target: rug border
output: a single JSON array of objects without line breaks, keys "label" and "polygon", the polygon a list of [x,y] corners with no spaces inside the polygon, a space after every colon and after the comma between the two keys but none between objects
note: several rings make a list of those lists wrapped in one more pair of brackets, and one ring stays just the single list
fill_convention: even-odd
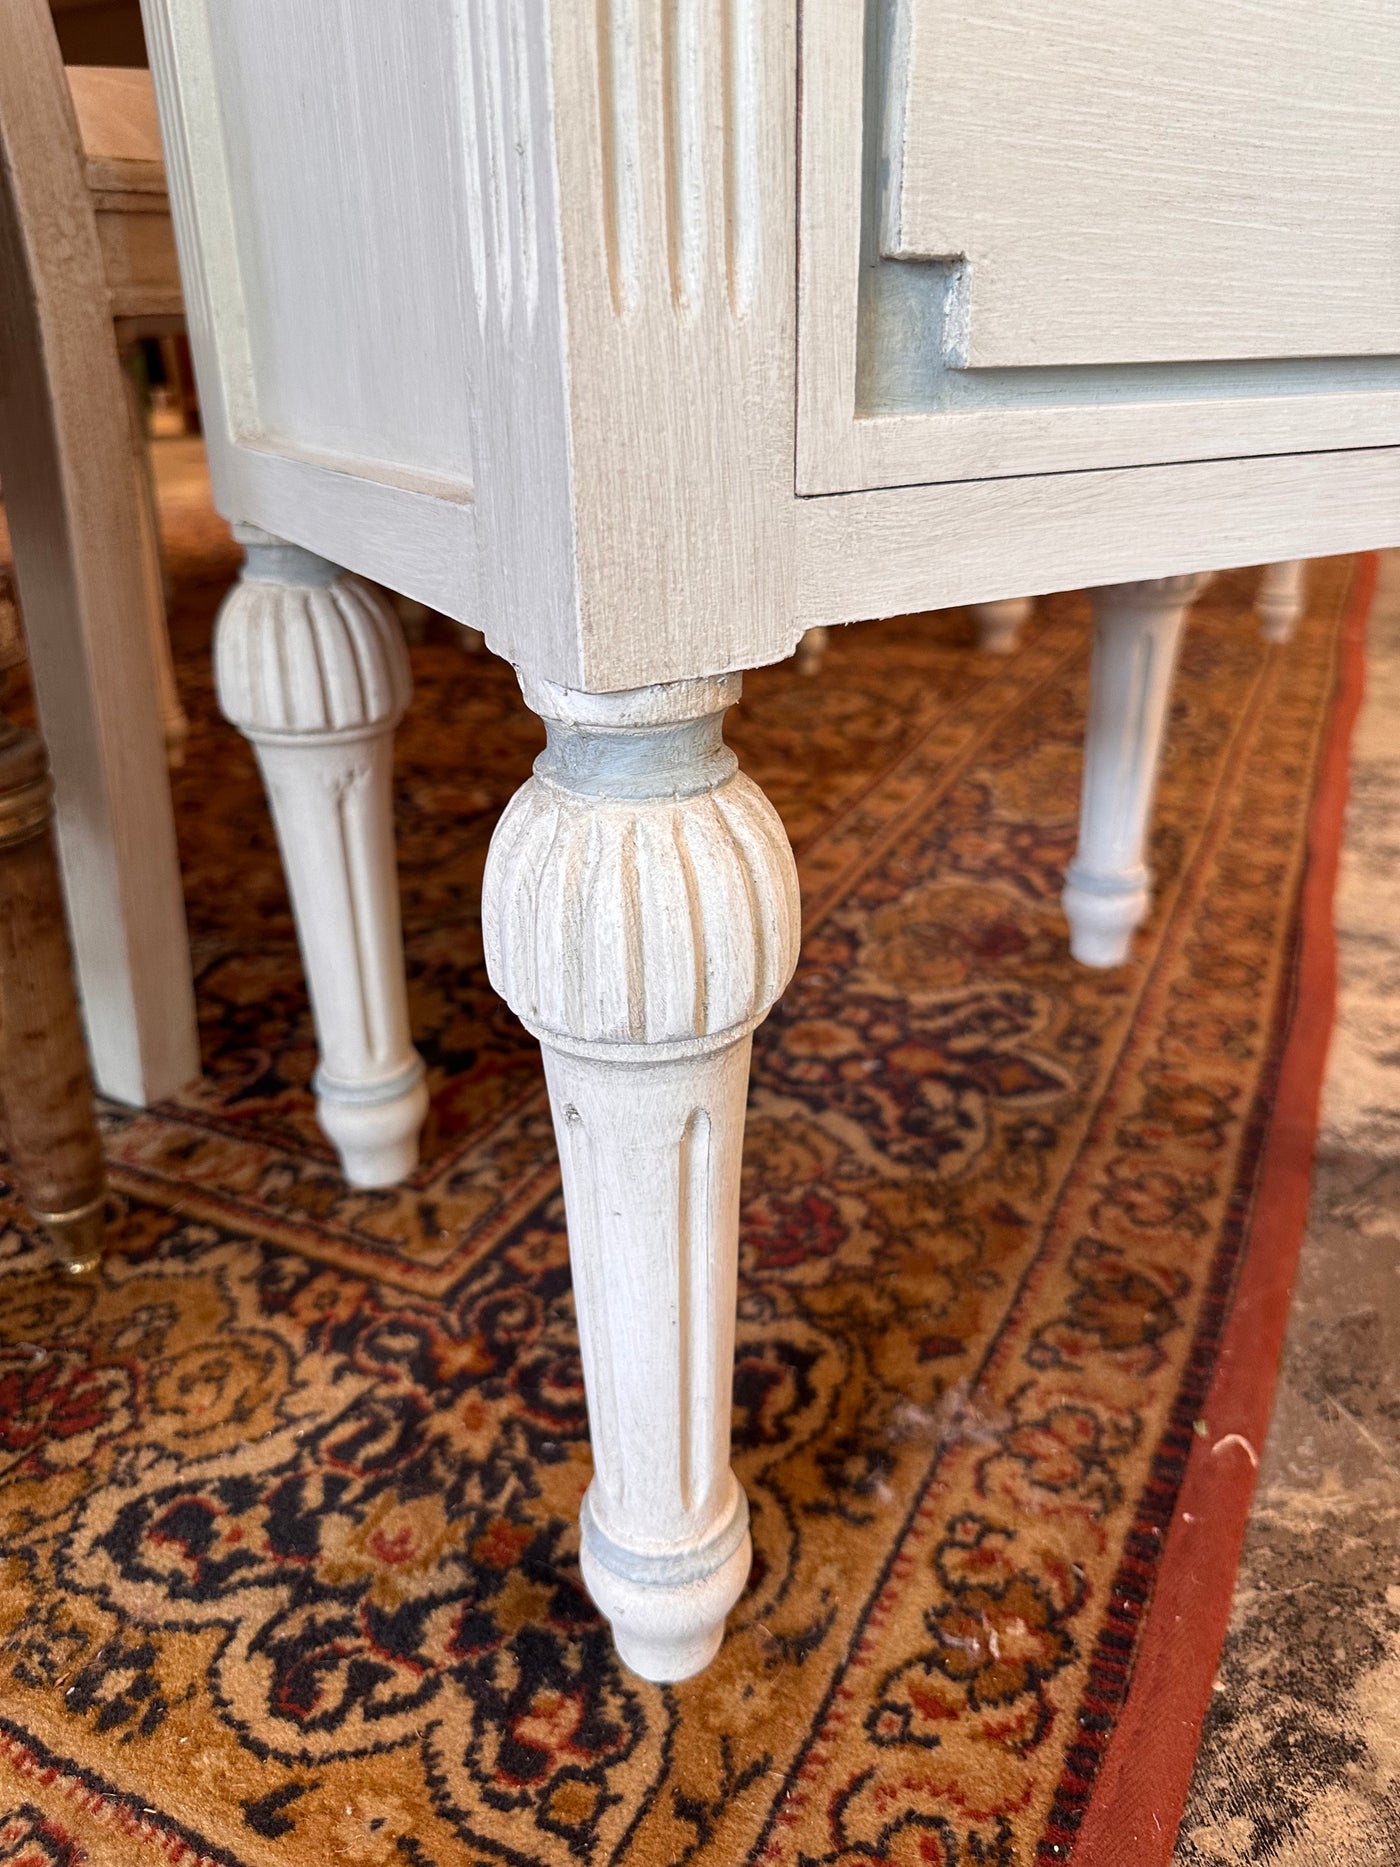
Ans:
[{"label": "rug border", "polygon": [[1308,1212],[1323,1081],[1336,1004],[1336,943],[1332,912],[1348,801],[1351,742],[1365,687],[1365,633],[1378,581],[1378,553],[1360,555],[1344,625],[1331,718],[1309,820],[1294,1001],[1239,1278],[1205,1406],[1210,1435],[1194,1441],[1167,1537],[1128,1692],[1071,1855],[1075,1867],[1170,1867],[1229,1617],[1255,1477],[1249,1452],[1232,1440],[1223,1457],[1212,1450],[1233,1435],[1263,1450]]}]

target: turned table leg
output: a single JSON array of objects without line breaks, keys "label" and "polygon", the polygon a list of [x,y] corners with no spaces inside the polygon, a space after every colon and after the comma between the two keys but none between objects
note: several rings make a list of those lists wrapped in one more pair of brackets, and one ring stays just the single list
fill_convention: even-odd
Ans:
[{"label": "turned table leg", "polygon": [[234,530],[248,552],[241,580],[225,600],[216,629],[215,664],[220,707],[255,747],[278,837],[304,962],[321,1057],[315,1080],[318,1118],[339,1153],[346,1177],[354,1186],[389,1186],[414,1168],[428,1100],[422,1063],[410,1040],[392,823],[392,735],[412,692],[401,628],[378,593],[319,557],[243,524]]},{"label": "turned table leg", "polygon": [[0,1112],[17,1188],[32,1214],[53,1238],[66,1268],[76,1273],[90,1269],[101,1255],[106,1180],[94,1112],[90,1069],[76,1002],[71,957],[51,831],[51,783],[45,749],[36,734],[17,729],[0,716]]},{"label": "turned table leg", "polygon": [[1263,567],[1253,608],[1260,621],[1260,634],[1265,641],[1283,645],[1291,640],[1305,607],[1305,559],[1279,561]]},{"label": "turned table leg", "polygon": [[808,676],[816,676],[821,670],[829,644],[830,628],[825,625],[814,625],[806,630],[798,643],[795,653],[796,666],[799,673]]},{"label": "turned table leg", "polygon": [[523,679],[527,702],[546,723],[549,745],[502,817],[491,846],[482,892],[486,955],[492,983],[541,1042],[561,1159],[595,1470],[582,1510],[582,1572],[627,1664],[649,1680],[678,1681],[709,1663],[751,1566],[746,1500],[728,1463],[740,1166],[751,1034],[782,991],[796,963],[800,920],[795,866],[780,819],[722,741],[722,714],[740,693],[736,675],[611,695],[586,695]]},{"label": "turned table leg", "polygon": [[1106,586],[1093,591],[1094,635],[1078,848],[1069,869],[1061,901],[1071,929],[1071,952],[1083,964],[1102,967],[1118,965],[1127,957],[1132,934],[1148,911],[1151,877],[1145,861],[1146,840],[1179,642],[1188,608],[1206,579],[1188,575]]},{"label": "turned table leg", "polygon": [[1013,653],[1019,644],[1021,634],[1033,608],[1033,600],[1027,596],[971,605],[970,610],[977,633],[977,648],[983,652],[1006,655]]}]

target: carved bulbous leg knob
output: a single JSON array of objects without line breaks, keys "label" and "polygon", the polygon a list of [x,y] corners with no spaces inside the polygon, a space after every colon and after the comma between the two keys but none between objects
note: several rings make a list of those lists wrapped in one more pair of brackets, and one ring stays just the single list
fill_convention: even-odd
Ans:
[{"label": "carved bulbous leg knob", "polygon": [[1094,636],[1078,849],[1068,871],[1061,902],[1070,926],[1072,954],[1081,964],[1112,967],[1126,960],[1133,932],[1149,910],[1151,877],[1145,859],[1147,835],[1177,654],[1187,610],[1206,579],[1194,574],[1101,587],[1093,592]]},{"label": "carved bulbous leg knob", "polygon": [[972,605],[971,612],[977,635],[977,647],[982,652],[1004,655],[1012,654],[1018,646],[1022,632],[1032,612],[1033,603],[1030,597],[1019,597]]},{"label": "carved bulbous leg knob", "polygon": [[784,988],[796,962],[800,921],[795,866],[780,819],[722,741],[722,714],[740,692],[737,676],[598,697],[525,680],[526,702],[545,719],[549,745],[503,816],[491,844],[482,893],[486,957],[492,983],[542,1043],[562,1168],[595,1470],[582,1512],[582,1569],[593,1598],[611,1621],[620,1656],[644,1678],[672,1682],[700,1670],[714,1654],[751,1564],[746,1502],[729,1464],[740,1164],[752,1032]]},{"label": "carved bulbous leg knob", "polygon": [[1264,567],[1256,593],[1254,609],[1260,620],[1260,635],[1266,642],[1284,644],[1291,640],[1305,607],[1305,559],[1279,561]]},{"label": "carved bulbous leg knob", "polygon": [[428,1107],[423,1065],[410,1041],[392,824],[392,734],[411,696],[410,673],[400,626],[379,594],[331,563],[246,525],[234,529],[248,553],[241,580],[225,600],[215,636],[215,670],[221,709],[255,747],[278,837],[305,967],[320,1052],[315,1082],[318,1116],[352,1184],[367,1187],[393,1185],[417,1165],[419,1132]]}]

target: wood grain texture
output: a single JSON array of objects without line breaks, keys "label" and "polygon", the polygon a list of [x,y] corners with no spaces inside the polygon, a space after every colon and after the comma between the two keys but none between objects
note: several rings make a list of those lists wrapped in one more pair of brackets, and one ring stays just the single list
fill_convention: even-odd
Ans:
[{"label": "wood grain texture", "polygon": [[836,498],[799,500],[800,613],[809,622],[841,622],[1125,580],[1258,563],[1297,552],[1313,557],[1400,543],[1400,449],[1377,449],[959,483],[951,486],[895,488]]},{"label": "wood grain texture", "polygon": [[64,1217],[99,1206],[106,1188],[102,1152],[94,1111],[91,1078],[76,1002],[64,911],[50,829],[51,791],[46,754],[37,734],[18,731],[0,716],[0,1126],[21,1197],[40,1221],[57,1217],[56,1235],[62,1238]]},{"label": "wood grain texture", "polygon": [[148,618],[139,490],[132,468],[128,413],[70,97],[46,10],[39,0],[0,0],[0,277],[0,462],[38,703],[55,775],[58,839],[85,1018],[99,1087],[118,1099],[140,1104],[172,1092],[199,1072],[191,978]]},{"label": "wood grain texture", "polygon": [[[941,266],[882,260],[881,231],[892,210],[890,149],[904,134],[912,39],[930,81],[947,82],[964,135],[959,161],[970,170],[1022,133],[992,77],[963,74],[948,49],[930,50],[944,9],[926,0],[872,0],[868,8],[836,0],[806,0],[802,46],[802,86],[798,490],[815,494],[1034,472],[1043,473],[1323,448],[1394,445],[1400,436],[1400,390],[1390,358],[1366,354],[1386,345],[1380,336],[1357,347],[1362,360],[1318,361],[1312,347],[1188,348],[1190,362],[1134,368],[1025,368],[1038,360],[1028,350],[1017,369],[970,371],[974,273],[965,253],[944,251]],[[949,30],[1016,41],[1030,87],[1054,68],[1053,21],[1068,8],[1100,13],[1096,0],[1047,0],[1043,38],[1035,10],[980,9]],[[1137,18],[1119,52],[1118,82],[1149,92],[1155,81],[1157,40],[1167,56],[1178,42],[1177,14],[1158,11]],[[1065,286],[1055,307],[1034,292],[1023,300],[1036,318],[1082,319],[1086,329],[1125,304],[1120,292],[1099,303],[1086,269]],[[1337,199],[1384,197],[1384,187],[1342,139],[1331,150],[1326,182]],[[1149,243],[1173,210],[1174,175],[1165,161],[1155,173],[1157,203],[1134,205],[1140,237]],[[1356,67],[1352,93],[1332,97],[1388,135],[1367,70]],[[1215,8],[1202,40],[1224,72],[1239,24]],[[1116,207],[1099,203],[1075,235],[1082,242],[1124,237]],[[1252,80],[1220,91],[1245,129],[1254,121]],[[958,273],[959,313],[951,340],[936,305],[952,270]],[[895,411],[861,387],[866,377],[905,384]],[[1220,187],[1229,188],[1227,148],[1211,139],[1192,152],[1197,164],[1220,158]],[[1000,256],[982,266],[984,287],[1013,269],[1014,259]],[[1294,271],[1316,297],[1328,296],[1312,280],[1301,239]],[[1154,288],[1145,314],[1170,319],[1172,299]],[[1078,161],[1076,138],[1067,129],[1059,151],[1067,165]],[[1308,93],[1310,70],[1300,61],[1293,71],[1300,98]],[[1054,139],[1044,130],[1041,163],[1057,160]],[[1011,197],[1018,185],[1004,166],[998,176]],[[1112,189],[1118,170],[1109,163],[1099,185]],[[1057,108],[1049,85],[1039,120]],[[1386,211],[1372,218],[1383,243]],[[1325,30],[1345,39],[1330,12]],[[889,16],[891,45],[876,30]],[[1194,360],[1239,357],[1234,366]]]},{"label": "wood grain texture", "polygon": [[442,0],[396,13],[339,0],[332,7],[262,4],[222,10],[199,0],[144,0],[215,498],[229,519],[250,521],[487,631],[497,652],[520,658],[534,648],[561,679],[580,677],[547,47],[540,10],[521,0]]},{"label": "wood grain texture", "polygon": [[580,636],[579,686],[640,687],[682,665],[697,672],[752,664],[757,618],[792,614],[792,419],[796,65],[794,8],[743,0],[693,0],[663,9],[627,0],[599,0],[595,8],[556,6],[551,21],[563,289],[571,364],[569,381]]},{"label": "wood grain texture", "polygon": [[90,190],[114,317],[146,321],[181,319],[183,303],[158,130],[154,94],[148,70],[67,67],[66,75],[78,124],[88,186]]},{"label": "wood grain texture", "polygon": [[1388,0],[1349,0],[1344,10],[1307,0],[1179,0],[1169,9],[1126,9],[1110,0],[999,0],[971,9],[936,0],[901,0],[905,39],[891,83],[902,93],[885,154],[892,170],[884,250],[895,259],[959,258],[966,266],[965,362],[971,367],[1186,361],[1208,358],[1395,354],[1400,346],[1400,129],[1384,101],[1400,81],[1400,18]]},{"label": "wood grain texture", "polygon": [[[881,265],[910,279],[928,267],[884,260],[870,243],[881,116],[868,114],[867,22],[885,12],[843,0],[805,0],[799,56],[796,0],[605,0],[537,7],[520,0],[436,0],[403,17],[361,0],[259,0],[215,10],[208,0],[145,0],[154,71],[220,507],[484,629],[491,646],[529,672],[578,689],[624,690],[783,658],[808,625],[1067,586],[1382,543],[1394,535],[1392,450],[1400,443],[1400,365],[1387,356],[1144,365],[942,372],[981,386],[930,412],[863,401],[862,273]],[[379,408],[367,357],[387,350],[395,381],[416,357],[442,394],[421,423]],[[875,320],[892,379],[918,379],[927,324],[910,293]],[[1366,186],[1345,129],[1364,105],[1330,78],[1318,134],[1335,135],[1334,190]],[[1123,82],[1150,87],[1152,32],[1173,38],[1170,15],[1134,23]],[[1045,0],[1023,25],[1049,28],[1073,0]],[[1351,20],[1353,0],[1331,0],[1330,19]],[[975,113],[982,88],[970,82],[958,107]],[[1250,0],[1260,20],[1285,0]]]}]

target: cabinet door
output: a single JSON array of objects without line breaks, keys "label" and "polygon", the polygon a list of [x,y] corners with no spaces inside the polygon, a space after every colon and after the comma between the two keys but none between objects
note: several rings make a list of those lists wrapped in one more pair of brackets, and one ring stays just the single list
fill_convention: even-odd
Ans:
[{"label": "cabinet door", "polygon": [[1171,6],[1124,6],[1117,0],[807,0],[804,8],[798,490],[813,493],[1004,475],[1395,444],[1400,438],[1400,13],[1392,0],[1178,0]]}]

